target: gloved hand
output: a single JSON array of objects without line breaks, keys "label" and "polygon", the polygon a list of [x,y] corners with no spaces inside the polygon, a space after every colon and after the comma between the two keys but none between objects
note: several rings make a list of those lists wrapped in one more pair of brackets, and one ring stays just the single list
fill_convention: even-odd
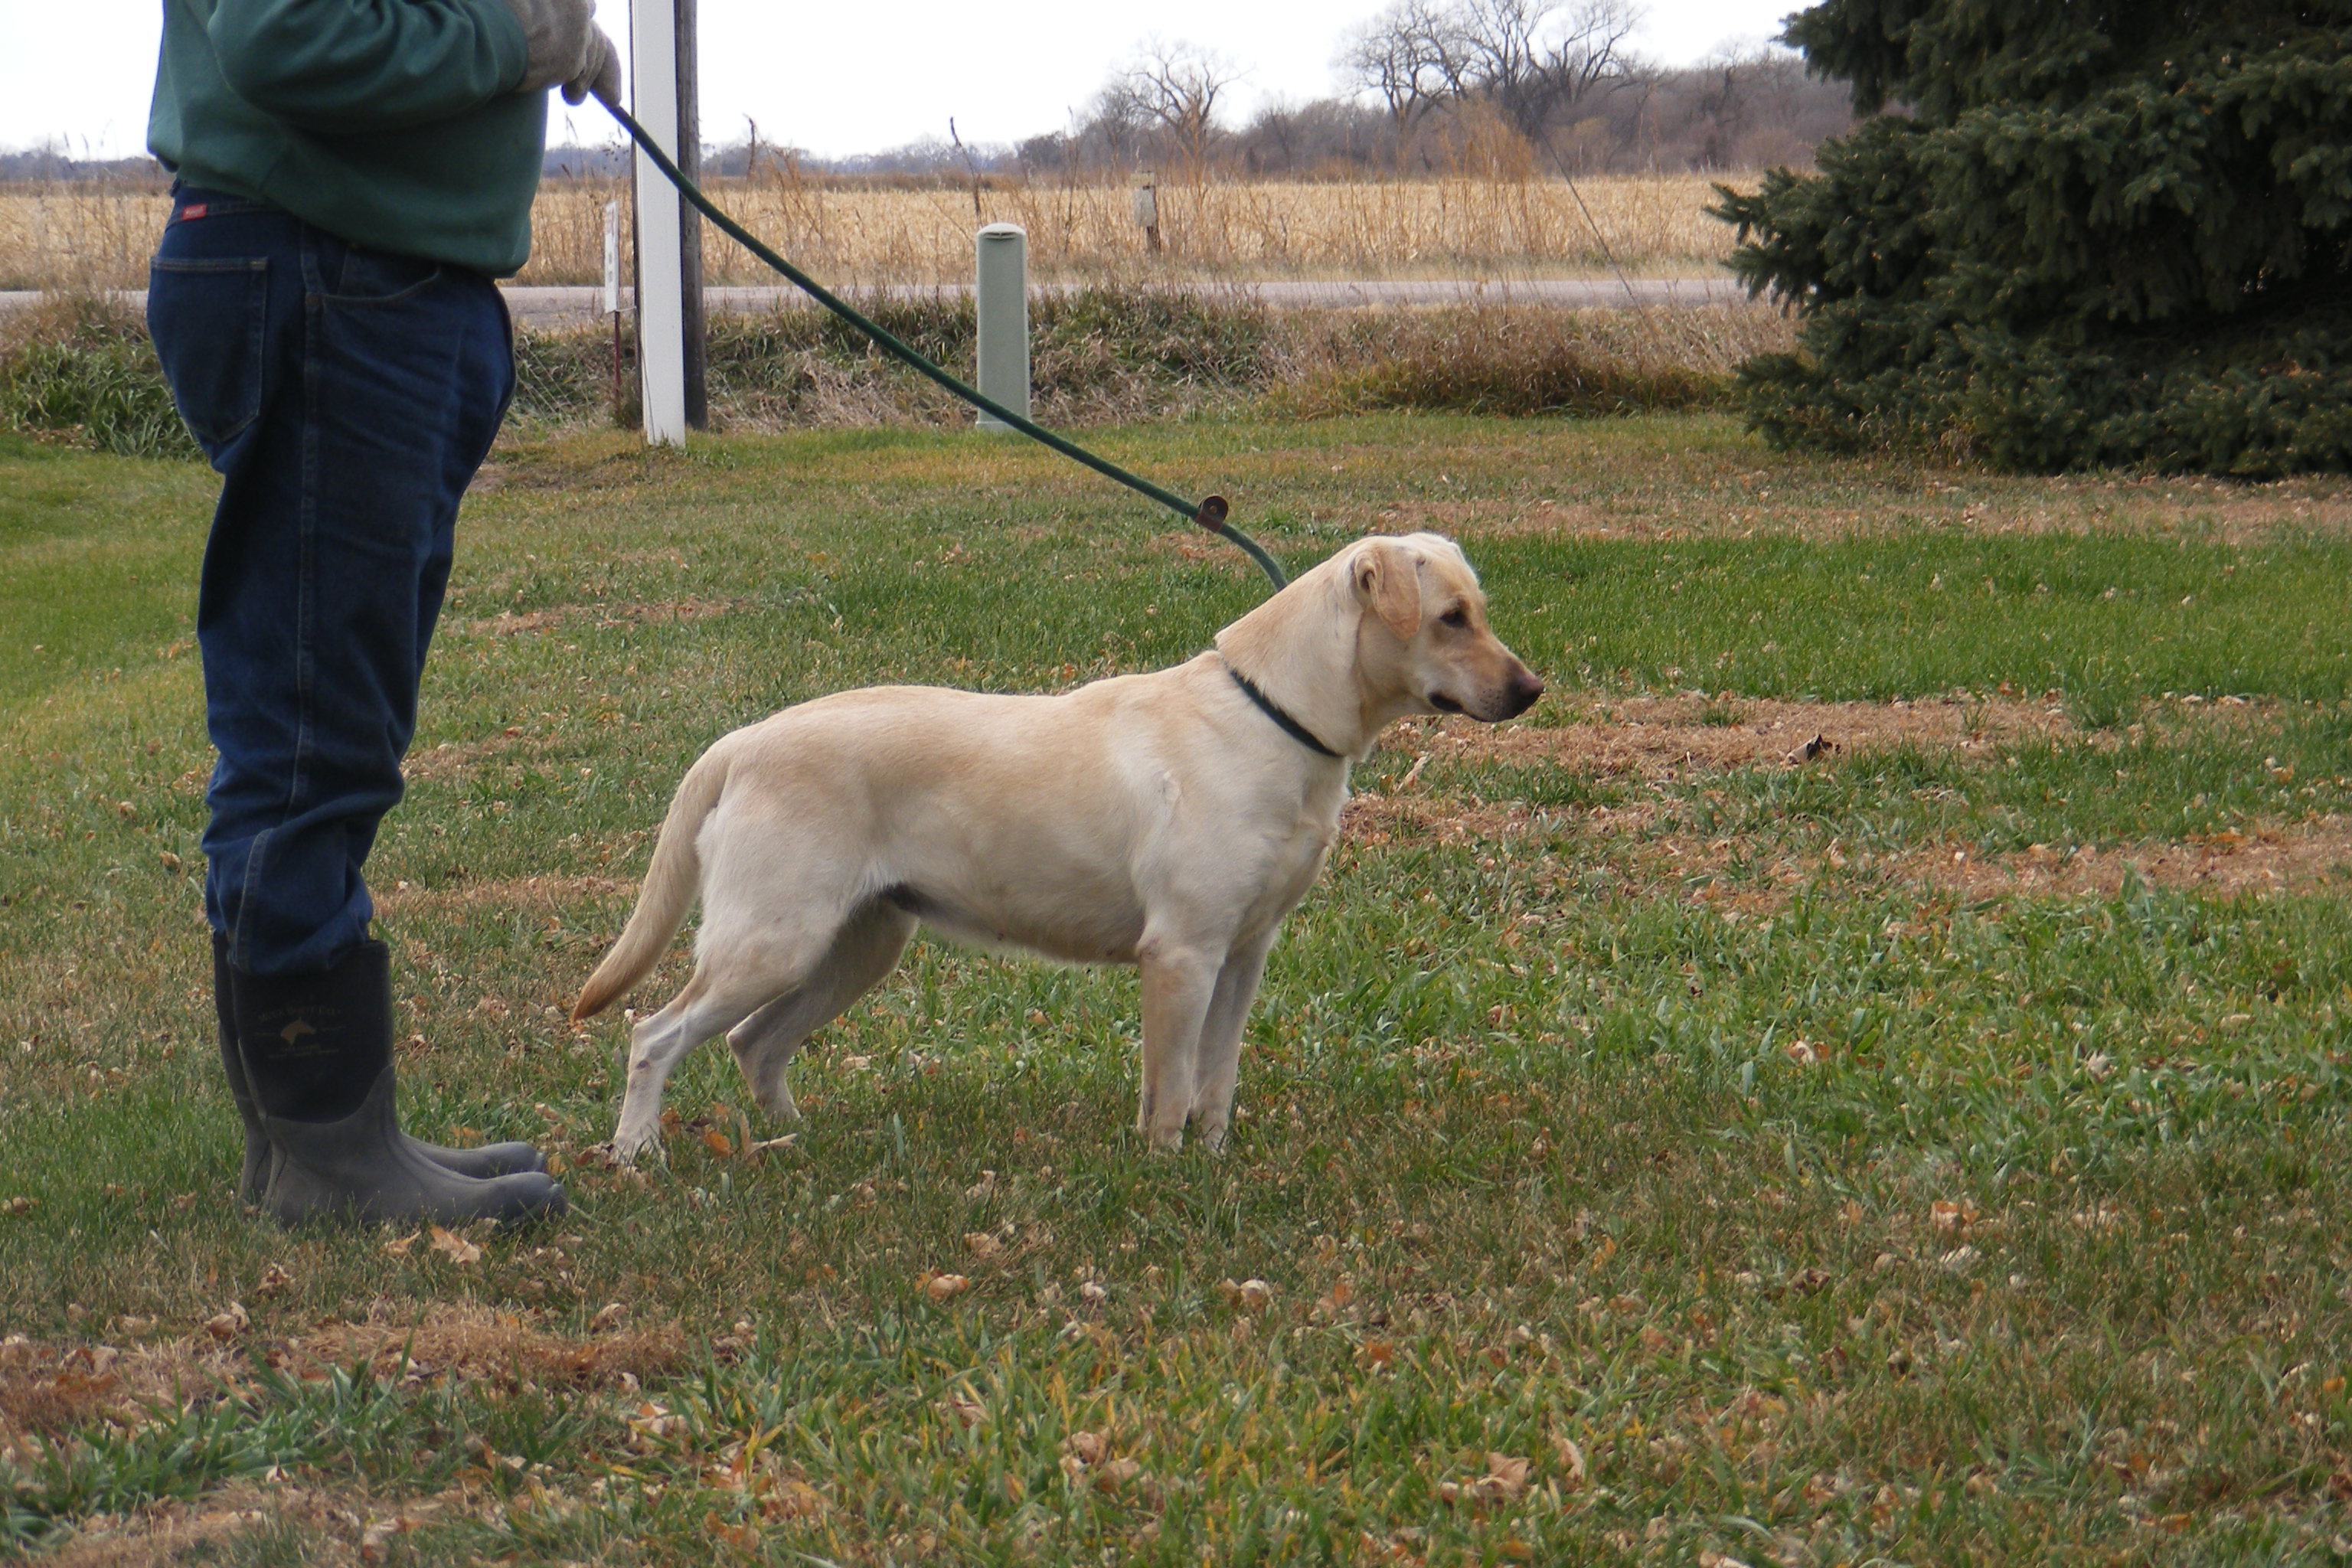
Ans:
[{"label": "gloved hand", "polygon": [[517,92],[532,93],[561,83],[565,101],[576,105],[592,93],[607,105],[617,107],[622,85],[618,52],[611,38],[593,23],[594,0],[506,0],[527,37],[528,57],[525,77]]}]

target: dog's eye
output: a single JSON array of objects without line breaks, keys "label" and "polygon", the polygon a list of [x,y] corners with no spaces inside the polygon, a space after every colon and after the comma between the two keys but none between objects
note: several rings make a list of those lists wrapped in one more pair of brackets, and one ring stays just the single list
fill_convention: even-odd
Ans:
[{"label": "dog's eye", "polygon": [[1441,623],[1450,627],[1459,629],[1466,626],[1468,623],[1467,612],[1462,607],[1457,605],[1446,612],[1440,617]]}]

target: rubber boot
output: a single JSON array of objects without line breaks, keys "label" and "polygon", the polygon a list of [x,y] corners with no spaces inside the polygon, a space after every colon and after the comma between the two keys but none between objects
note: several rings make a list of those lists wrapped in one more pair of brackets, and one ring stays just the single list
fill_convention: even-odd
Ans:
[{"label": "rubber boot", "polygon": [[288,1226],[316,1220],[456,1224],[486,1219],[509,1224],[566,1212],[563,1188],[541,1172],[529,1171],[482,1178],[453,1172],[400,1132],[396,1118],[388,954],[381,942],[360,943],[331,970],[312,975],[257,976],[229,967],[238,1052],[268,1152],[259,1207]]},{"label": "rubber boot", "polygon": [[[221,1055],[226,1076],[243,1124],[245,1138],[243,1166],[238,1187],[239,1197],[247,1205],[258,1205],[268,1182],[269,1147],[258,1108],[249,1087],[236,1041],[227,939],[218,931],[212,933],[215,1007],[219,1025]],[[545,1170],[545,1159],[528,1142],[506,1142],[473,1149],[457,1149],[410,1139],[429,1158],[458,1174],[480,1178]]]},{"label": "rubber boot", "polygon": [[213,933],[215,1000],[220,1037],[220,1054],[229,1087],[243,1124],[244,1146],[242,1169],[237,1190],[240,1200],[248,1206],[259,1205],[268,1180],[269,1148],[260,1112],[250,1089],[238,1048],[226,937],[216,931]]}]

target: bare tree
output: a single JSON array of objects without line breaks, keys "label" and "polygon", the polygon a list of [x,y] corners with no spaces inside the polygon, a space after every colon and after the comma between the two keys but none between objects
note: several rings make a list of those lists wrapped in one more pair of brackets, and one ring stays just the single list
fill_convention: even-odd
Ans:
[{"label": "bare tree", "polygon": [[1205,165],[1218,100],[1239,79],[1240,73],[1232,61],[1216,52],[1185,42],[1168,43],[1155,37],[1140,44],[1136,60],[1105,90],[1100,110],[1104,116],[1155,124],[1173,140],[1179,151],[1195,170]]},{"label": "bare tree", "polygon": [[1539,142],[1554,119],[1571,112],[1595,91],[1626,79],[1632,73],[1629,42],[1641,14],[1632,0],[1398,0],[1352,38],[1339,63],[1360,87],[1380,96],[1402,124],[1448,100],[1484,100],[1530,142]]},{"label": "bare tree", "polygon": [[1400,127],[1411,125],[1441,103],[1464,93],[1467,58],[1453,7],[1444,0],[1398,0],[1386,11],[1365,23],[1347,40],[1337,65],[1359,86],[1378,95]]}]

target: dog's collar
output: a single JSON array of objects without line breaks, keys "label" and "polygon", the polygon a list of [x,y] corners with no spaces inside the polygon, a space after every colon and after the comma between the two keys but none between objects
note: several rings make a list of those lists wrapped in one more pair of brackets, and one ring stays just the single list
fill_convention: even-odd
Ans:
[{"label": "dog's collar", "polygon": [[1343,754],[1328,746],[1303,724],[1267,697],[1257,686],[1227,663],[1226,667],[1231,679],[1256,707],[1287,734],[1309,749],[1326,757],[1339,760]]}]

